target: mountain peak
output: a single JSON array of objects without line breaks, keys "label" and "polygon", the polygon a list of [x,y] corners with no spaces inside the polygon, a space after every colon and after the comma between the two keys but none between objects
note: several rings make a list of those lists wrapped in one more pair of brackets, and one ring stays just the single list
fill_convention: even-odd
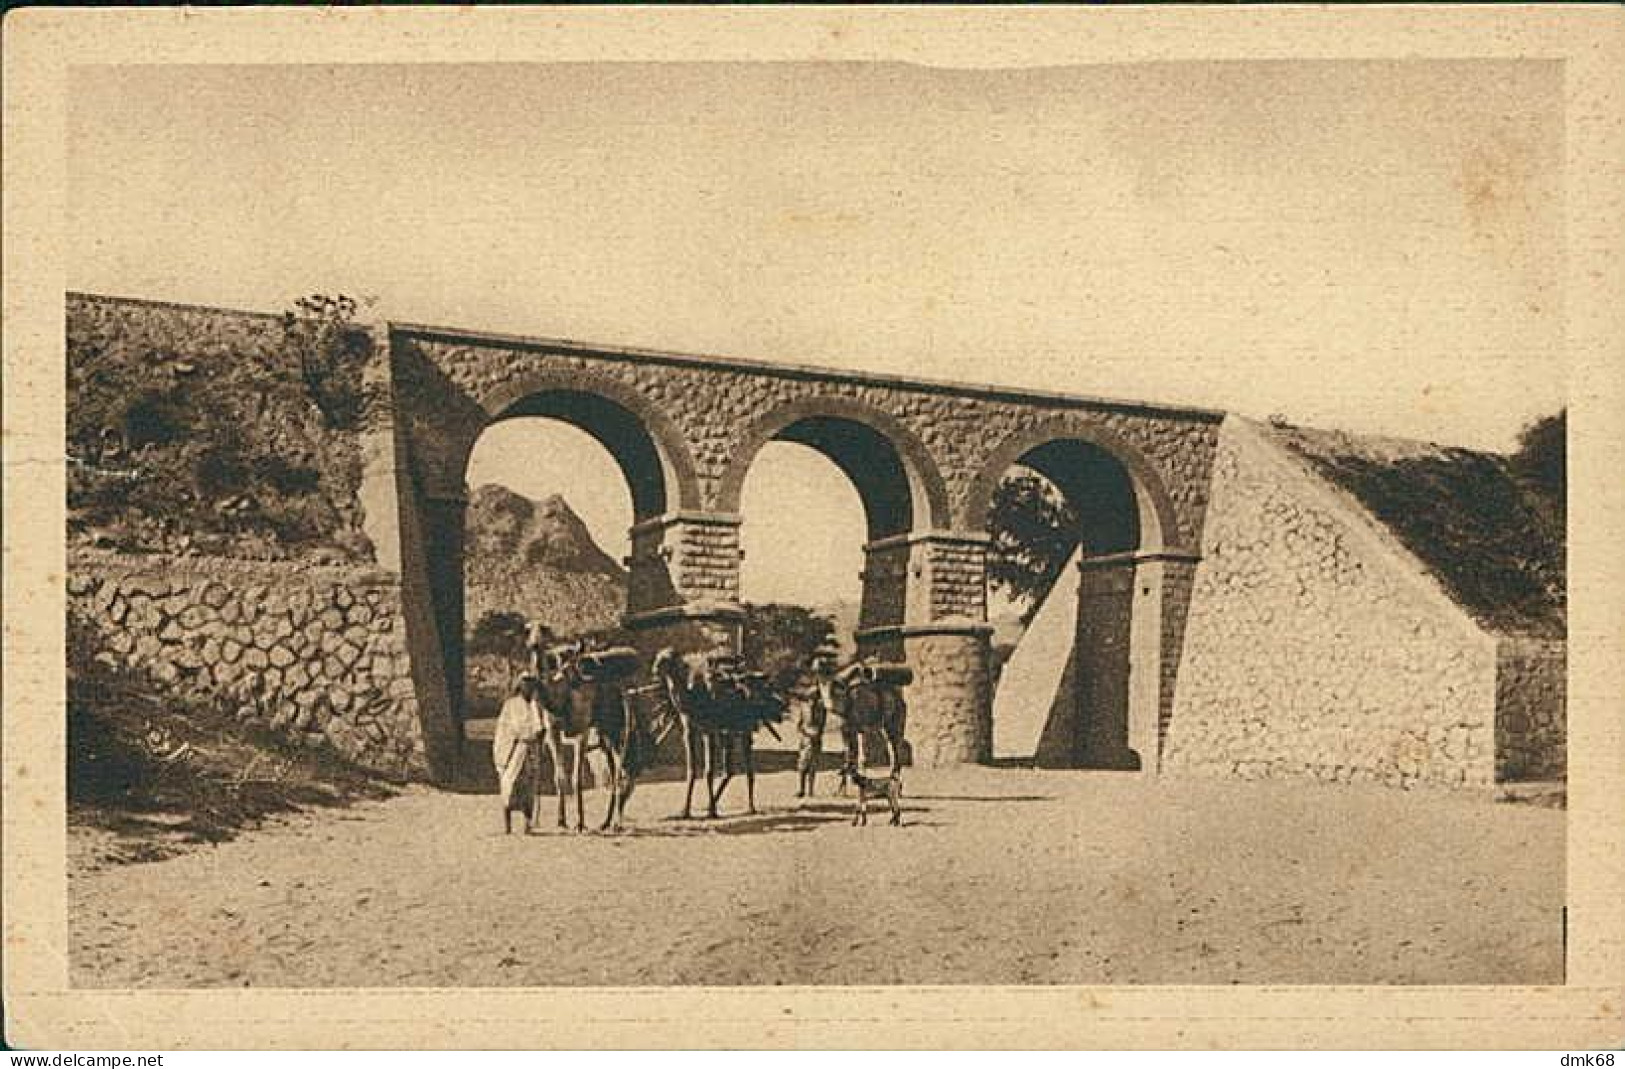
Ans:
[{"label": "mountain peak", "polygon": [[600,575],[622,582],[625,572],[594,540],[584,522],[561,494],[553,493],[539,502],[499,484],[486,484],[476,488],[470,496],[467,519],[469,556],[496,568],[521,565],[553,569],[557,571]]},{"label": "mountain peak", "polygon": [[476,487],[470,495],[466,521],[465,574],[468,623],[472,626],[486,611],[517,612],[529,619],[541,619],[568,633],[610,626],[617,621],[625,599],[626,572],[594,541],[590,532],[562,494],[553,493],[538,501],[496,483]]}]

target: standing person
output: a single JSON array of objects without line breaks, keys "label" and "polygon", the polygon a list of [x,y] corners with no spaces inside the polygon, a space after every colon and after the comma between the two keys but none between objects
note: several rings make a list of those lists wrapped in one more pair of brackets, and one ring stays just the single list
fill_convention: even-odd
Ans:
[{"label": "standing person", "polygon": [[527,673],[519,676],[500,711],[493,739],[493,762],[499,777],[499,789],[503,802],[504,832],[511,835],[511,818],[515,811],[522,813],[525,833],[530,833],[540,771],[539,741],[543,725],[537,709],[538,690],[535,677]]},{"label": "standing person", "polygon": [[838,652],[830,646],[822,646],[814,653],[810,666],[813,679],[813,688],[807,700],[800,705],[800,713],[796,725],[800,739],[797,759],[798,787],[795,797],[812,797],[815,792],[815,777],[822,750],[822,738],[829,714],[834,710],[836,695],[834,680]]}]

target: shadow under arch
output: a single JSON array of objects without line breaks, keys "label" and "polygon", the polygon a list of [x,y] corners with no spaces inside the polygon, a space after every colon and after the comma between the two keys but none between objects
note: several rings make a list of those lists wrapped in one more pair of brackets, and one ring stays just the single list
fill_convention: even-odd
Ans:
[{"label": "shadow under arch", "polygon": [[744,481],[761,449],[770,441],[788,441],[814,448],[831,460],[853,482],[864,504],[870,542],[926,528],[947,529],[952,520],[946,484],[930,451],[916,435],[889,413],[860,401],[839,397],[819,397],[794,400],[769,412],[750,427],[726,468],[718,489],[717,510],[727,513],[738,513]]},{"label": "shadow under arch", "polygon": [[[987,528],[995,490],[1008,468],[1024,462],[1024,458],[1061,442],[1076,442],[1090,445],[1117,463],[1131,480],[1137,529],[1134,545],[1119,548],[1155,552],[1175,547],[1180,541],[1180,530],[1172,499],[1157,468],[1132,442],[1085,416],[1060,416],[1012,434],[993,451],[970,485],[963,508],[964,527],[973,531]],[[1066,493],[1075,479],[1057,479],[1040,467],[1036,468]],[[1062,466],[1053,463],[1045,466],[1057,471]]]},{"label": "shadow under arch", "polygon": [[996,489],[1010,468],[1019,464],[1040,474],[1062,493],[1078,519],[1077,575],[1063,575],[1032,618],[1026,634],[1002,673],[994,698],[995,756],[1028,760],[1040,766],[1136,771],[1156,769],[1163,678],[1163,559],[1179,531],[1171,498],[1153,464],[1127,441],[1083,417],[1059,417],[1013,435],[995,449],[969,489],[965,504],[965,525],[987,528]]},{"label": "shadow under arch", "polygon": [[541,369],[522,376],[478,398],[487,419],[479,431],[463,443],[454,470],[464,474],[480,433],[495,423],[524,416],[555,419],[582,430],[603,445],[620,467],[632,496],[635,523],[675,510],[699,509],[701,500],[698,480],[687,443],[673,422],[636,390],[607,377],[574,369]]}]

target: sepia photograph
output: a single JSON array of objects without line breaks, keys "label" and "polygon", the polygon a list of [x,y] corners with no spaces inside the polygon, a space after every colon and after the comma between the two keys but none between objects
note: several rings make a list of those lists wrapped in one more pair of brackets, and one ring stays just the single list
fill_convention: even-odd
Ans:
[{"label": "sepia photograph", "polygon": [[61,92],[62,575],[66,987],[71,991],[907,988],[1214,987],[1562,988],[1571,975],[1569,291],[1567,68],[1552,57],[1156,59],[970,64],[874,58],[710,59],[85,63],[66,66]]}]

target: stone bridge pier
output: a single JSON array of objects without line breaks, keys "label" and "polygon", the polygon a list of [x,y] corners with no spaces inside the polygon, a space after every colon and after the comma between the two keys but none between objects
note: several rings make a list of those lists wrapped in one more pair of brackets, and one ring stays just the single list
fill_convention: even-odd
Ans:
[{"label": "stone bridge pier", "polygon": [[[961,533],[890,536],[866,545],[862,603],[856,640],[858,651],[916,667],[917,679],[909,694],[911,748],[917,763],[932,765],[987,760],[991,743],[987,667],[988,640],[992,629],[986,620],[984,559],[987,536]],[[740,598],[740,532],[744,519],[735,513],[682,513],[645,520],[632,528],[628,604],[624,622],[646,656],[664,645],[684,650],[739,648],[744,612]]]},{"label": "stone bridge pier", "polygon": [[625,623],[642,651],[738,647],[743,615],[740,491],[757,453],[770,441],[791,441],[820,451],[850,479],[864,505],[865,561],[857,646],[914,668],[907,733],[915,765],[930,766],[989,760],[992,736],[987,572],[989,511],[1000,479],[1016,464],[1039,472],[1064,492],[1081,518],[1084,550],[1114,577],[1111,596],[1080,598],[1077,663],[1089,667],[1088,680],[1068,693],[1103,708],[1077,709],[1061,762],[1153,769],[1171,699],[1194,545],[1198,545],[1219,413],[1080,398],[391,323],[376,326],[364,494],[372,540],[401,575],[415,680],[432,764],[441,765],[460,743],[463,693],[463,562],[467,461],[482,431],[500,420],[534,415],[563,421],[595,437],[619,465],[634,504]]}]

